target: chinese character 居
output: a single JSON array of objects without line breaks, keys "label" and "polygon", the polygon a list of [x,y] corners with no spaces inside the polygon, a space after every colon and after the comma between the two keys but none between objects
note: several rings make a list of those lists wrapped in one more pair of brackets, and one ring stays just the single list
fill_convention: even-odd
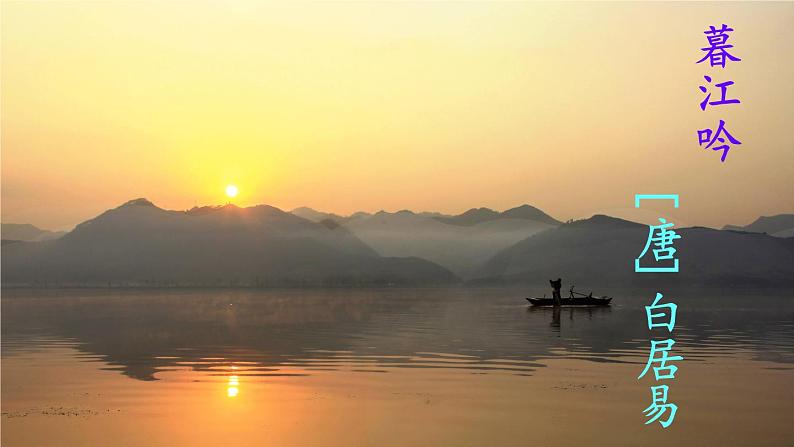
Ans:
[{"label": "chinese character \u5c45", "polygon": [[659,364],[653,367],[655,380],[667,379],[675,379],[675,372],[679,369],[673,364],[668,365],[668,362],[683,360],[683,356],[669,356],[668,353],[675,343],[671,338],[664,340],[651,340],[651,347],[648,360],[644,369],[638,377],[638,379],[642,378],[650,369],[652,364]]}]

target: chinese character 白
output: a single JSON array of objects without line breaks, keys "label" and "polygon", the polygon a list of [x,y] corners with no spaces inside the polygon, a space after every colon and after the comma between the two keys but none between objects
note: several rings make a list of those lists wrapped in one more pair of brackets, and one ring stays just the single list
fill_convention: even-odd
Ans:
[{"label": "chinese character \u767d", "polygon": [[[657,292],[656,296],[651,306],[645,306],[647,318],[648,326],[649,329],[666,327],[670,333],[673,331],[675,325],[676,317],[677,305],[673,303],[658,304],[663,296],[662,294]],[[661,320],[667,317],[667,322],[659,322],[653,320]]]}]

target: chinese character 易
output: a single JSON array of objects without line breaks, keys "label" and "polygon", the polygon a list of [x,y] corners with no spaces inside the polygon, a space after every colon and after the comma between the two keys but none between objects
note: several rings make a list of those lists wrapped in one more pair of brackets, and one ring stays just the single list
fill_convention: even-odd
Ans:
[{"label": "chinese character \u6613", "polygon": [[[643,411],[650,419],[645,423],[646,425],[658,420],[661,426],[666,428],[673,423],[678,406],[672,403],[667,404],[668,389],[667,385],[651,386],[652,404]],[[660,419],[669,409],[669,414],[665,420],[660,420]]]}]

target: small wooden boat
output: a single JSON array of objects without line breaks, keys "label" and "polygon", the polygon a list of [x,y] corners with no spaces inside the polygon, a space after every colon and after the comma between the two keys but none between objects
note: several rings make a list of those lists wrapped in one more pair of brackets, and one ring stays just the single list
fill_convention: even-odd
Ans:
[{"label": "small wooden boat", "polygon": [[[609,305],[612,299],[611,297],[595,298],[597,297],[577,297],[573,298],[561,298],[561,306],[605,306]],[[553,298],[525,298],[534,306],[554,306],[554,302]]]},{"label": "small wooden boat", "polygon": [[[560,306],[608,306],[613,298],[607,296],[599,297],[593,297],[592,292],[588,295],[576,292],[575,292],[571,286],[569,298],[560,298]],[[534,306],[554,306],[555,304],[553,298],[547,298],[544,294],[544,298],[525,298]]]}]

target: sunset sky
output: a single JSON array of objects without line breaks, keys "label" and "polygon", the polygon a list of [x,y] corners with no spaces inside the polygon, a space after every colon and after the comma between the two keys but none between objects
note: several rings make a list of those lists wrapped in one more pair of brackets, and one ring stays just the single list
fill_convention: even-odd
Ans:
[{"label": "sunset sky", "polygon": [[[287,210],[303,205],[335,213],[408,209],[457,213],[480,205],[502,210],[527,202],[562,220],[600,213],[617,214],[632,206],[634,193],[678,193],[682,196],[681,220],[690,225],[746,224],[760,216],[794,211],[794,97],[791,25],[794,21],[794,3],[705,4],[323,3],[283,4],[172,2],[2,2],[2,220],[64,230],[130,199],[144,197],[169,210],[226,202],[226,184],[239,186],[238,205],[266,203]],[[722,23],[732,26],[733,53],[744,60],[720,70],[696,63],[706,42],[703,30]],[[719,153],[698,148],[696,130],[714,126],[723,118],[732,134],[743,142],[720,164]],[[743,103],[700,110],[704,74],[737,83],[728,92]]]}]

